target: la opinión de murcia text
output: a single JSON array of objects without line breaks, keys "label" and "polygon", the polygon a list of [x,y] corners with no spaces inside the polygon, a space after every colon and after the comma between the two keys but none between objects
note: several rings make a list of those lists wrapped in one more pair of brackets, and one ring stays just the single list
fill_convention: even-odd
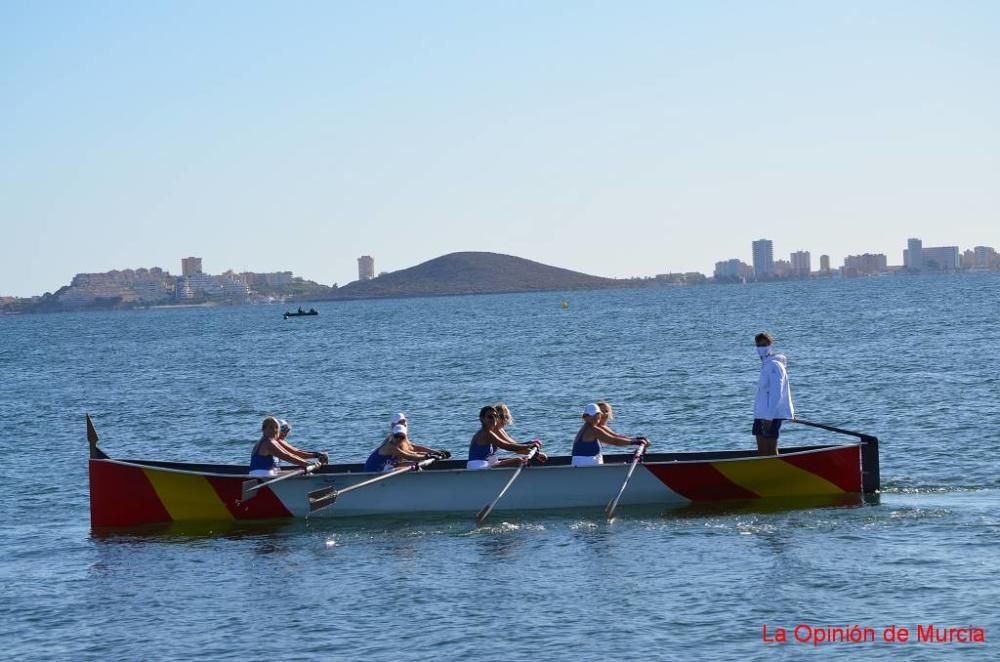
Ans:
[{"label": "la opini\u00f3n de murcia text", "polygon": [[913,643],[928,644],[982,644],[986,642],[986,629],[969,625],[964,627],[945,627],[932,624],[918,624],[915,629],[897,625],[892,625],[878,629],[854,624],[842,626],[817,626],[801,623],[791,628],[777,626],[770,628],[766,623],[762,627],[761,642],[769,644],[803,643],[814,645],[869,643],[879,642],[905,644]]}]

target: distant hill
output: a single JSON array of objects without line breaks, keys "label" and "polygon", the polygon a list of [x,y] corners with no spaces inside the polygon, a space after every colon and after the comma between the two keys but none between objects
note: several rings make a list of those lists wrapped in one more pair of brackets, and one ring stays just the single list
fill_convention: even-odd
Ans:
[{"label": "distant hill", "polygon": [[365,298],[517,292],[548,290],[629,287],[629,281],[600,277],[551,266],[518,257],[486,252],[459,252],[445,255],[406,269],[381,275],[373,280],[353,282],[337,289],[333,298]]}]

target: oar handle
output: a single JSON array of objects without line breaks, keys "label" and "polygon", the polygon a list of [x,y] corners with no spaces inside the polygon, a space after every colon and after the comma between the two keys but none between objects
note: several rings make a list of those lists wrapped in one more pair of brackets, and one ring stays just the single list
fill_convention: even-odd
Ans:
[{"label": "oar handle", "polygon": [[837,433],[856,437],[866,442],[877,438],[871,435],[824,424],[813,422],[798,418],[794,418],[790,421],[811,427],[813,427]]}]

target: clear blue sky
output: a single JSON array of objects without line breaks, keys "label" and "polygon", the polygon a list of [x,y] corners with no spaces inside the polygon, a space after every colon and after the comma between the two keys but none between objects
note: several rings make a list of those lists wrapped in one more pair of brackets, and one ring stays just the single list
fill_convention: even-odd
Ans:
[{"label": "clear blue sky", "polygon": [[201,256],[207,272],[289,270],[326,284],[356,279],[356,257],[371,254],[379,271],[398,270],[455,250],[491,250],[600,275],[625,276],[694,270],[710,273],[716,260],[750,257],[751,240],[771,237],[777,258],[799,249],[829,254],[838,266],[846,254],[882,252],[896,265],[910,235],[929,245],[1000,246],[1000,2],[432,2],[0,2],[0,220],[5,259],[0,260],[0,294],[27,296],[57,289],[78,272],[157,266],[179,273],[181,256]]}]

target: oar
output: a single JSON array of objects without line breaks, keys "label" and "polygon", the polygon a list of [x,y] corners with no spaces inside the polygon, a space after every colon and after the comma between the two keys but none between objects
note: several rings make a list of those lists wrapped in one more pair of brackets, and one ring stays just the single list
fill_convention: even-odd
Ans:
[{"label": "oar", "polygon": [[538,446],[531,449],[504,487],[493,501],[482,508],[477,515],[476,521],[477,526],[481,526],[485,519],[508,490],[516,479],[522,470],[530,461],[538,451]]},{"label": "oar", "polygon": [[247,480],[242,483],[242,488],[240,502],[245,501],[255,496],[256,492],[262,488],[287,479],[307,474],[320,465],[310,464],[305,467],[290,471],[270,480],[261,483],[256,479]]},{"label": "oar", "polygon": [[609,504],[606,509],[607,517],[609,521],[613,519],[615,510],[621,497],[625,490],[626,486],[642,456],[647,448],[647,444],[642,444],[637,448],[625,478],[617,494]]},{"label": "oar", "polygon": [[863,441],[867,441],[874,438],[873,436],[864,433],[852,431],[832,426],[808,421],[799,418],[795,418],[790,420],[792,422],[833,432],[857,437]]},{"label": "oar", "polygon": [[397,468],[383,474],[339,490],[332,487],[323,488],[309,493],[308,497],[310,514],[334,504],[339,496],[375,483],[412,470],[425,467],[436,461],[437,457],[431,457],[419,462],[415,465],[409,465]]}]

